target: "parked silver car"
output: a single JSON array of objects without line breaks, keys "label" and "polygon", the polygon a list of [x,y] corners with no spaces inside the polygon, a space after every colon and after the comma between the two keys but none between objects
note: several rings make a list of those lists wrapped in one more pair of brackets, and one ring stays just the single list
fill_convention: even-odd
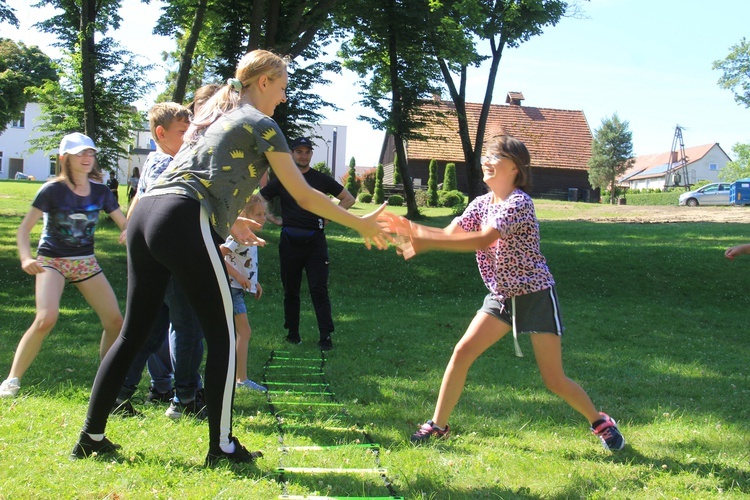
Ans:
[{"label": "parked silver car", "polygon": [[712,183],[704,186],[696,190],[687,192],[680,195],[678,204],[682,206],[686,205],[692,207],[702,205],[730,205],[730,183]]}]

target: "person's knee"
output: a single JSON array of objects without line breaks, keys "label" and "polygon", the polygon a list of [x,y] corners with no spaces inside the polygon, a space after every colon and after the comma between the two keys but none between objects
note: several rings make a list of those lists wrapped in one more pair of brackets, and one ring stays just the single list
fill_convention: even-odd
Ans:
[{"label": "person's knee", "polygon": [[46,336],[51,331],[58,321],[59,315],[59,311],[42,310],[37,312],[34,322],[34,330]]},{"label": "person's knee", "polygon": [[117,314],[112,314],[101,318],[102,325],[105,331],[110,332],[114,332],[119,334],[123,324],[123,317],[118,310]]},{"label": "person's knee", "polygon": [[545,385],[548,390],[557,395],[563,394],[567,392],[568,383],[569,381],[563,373],[558,375],[551,375],[543,376],[542,378]]}]

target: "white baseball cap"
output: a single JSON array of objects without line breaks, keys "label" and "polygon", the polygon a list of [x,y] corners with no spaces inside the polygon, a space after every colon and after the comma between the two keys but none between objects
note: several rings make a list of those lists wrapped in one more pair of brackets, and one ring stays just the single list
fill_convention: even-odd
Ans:
[{"label": "white baseball cap", "polygon": [[65,154],[76,154],[88,149],[92,149],[98,152],[98,148],[96,148],[92,139],[82,133],[74,132],[63,137],[60,144],[59,153],[61,156]]}]

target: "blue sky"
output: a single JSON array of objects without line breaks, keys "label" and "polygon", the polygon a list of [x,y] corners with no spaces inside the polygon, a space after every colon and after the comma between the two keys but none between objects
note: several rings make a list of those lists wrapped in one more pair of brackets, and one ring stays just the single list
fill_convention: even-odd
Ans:
[{"label": "blue sky", "polygon": [[[505,50],[493,95],[493,103],[503,104],[507,91],[522,91],[525,97],[524,105],[583,111],[593,132],[600,126],[603,119],[616,113],[630,124],[635,155],[669,151],[676,126],[681,124],[686,147],[718,142],[731,157],[732,146],[738,142],[750,142],[750,110],[736,104],[730,91],[718,88],[719,71],[712,70],[712,62],[727,55],[731,47],[750,34],[747,21],[750,17],[750,0],[715,0],[711,2],[692,0],[595,0],[580,3],[583,15],[578,18],[568,18],[517,48]],[[358,91],[354,75],[348,73],[335,79],[336,86],[319,89],[322,96],[345,110],[328,113],[326,123],[348,127],[346,158],[356,157],[358,165],[371,165],[377,162],[384,134],[357,120],[357,116],[372,113],[357,105]],[[113,35],[130,50],[158,63],[160,51],[172,48],[170,40],[150,34],[161,4],[155,0],[147,7],[136,0],[123,0],[123,28]],[[0,35],[47,49],[53,39],[32,30],[32,23],[49,17],[49,11],[29,8],[24,0],[10,0],[23,26],[20,30],[0,24]],[[469,101],[480,102],[484,96],[486,73],[483,69],[470,70]],[[163,69],[148,75],[160,86],[163,80]],[[151,103],[145,101],[141,107],[148,108]]]}]

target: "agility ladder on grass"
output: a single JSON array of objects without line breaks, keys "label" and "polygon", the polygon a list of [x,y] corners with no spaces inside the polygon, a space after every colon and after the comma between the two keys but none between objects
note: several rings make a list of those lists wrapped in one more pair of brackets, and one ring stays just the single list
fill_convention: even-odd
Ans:
[{"label": "agility ladder on grass", "polygon": [[[387,475],[387,469],[380,464],[380,445],[374,442],[369,434],[357,423],[350,426],[325,426],[325,430],[343,432],[357,432],[360,436],[356,443],[321,446],[290,446],[285,443],[285,433],[290,429],[321,429],[316,425],[305,425],[300,417],[312,416],[303,410],[320,410],[318,416],[326,418],[327,422],[335,422],[340,417],[351,418],[343,404],[337,401],[326,379],[324,370],[326,359],[325,352],[321,351],[319,357],[303,357],[288,351],[271,351],[270,357],[264,366],[262,383],[268,388],[267,399],[270,411],[276,419],[279,435],[279,449],[282,453],[277,469],[279,482],[283,492],[279,499],[329,499],[346,497],[314,496],[296,496],[288,494],[286,474],[375,474],[381,477],[390,496],[378,497],[355,497],[375,499],[404,500],[395,491]],[[371,453],[374,459],[374,468],[324,467],[290,467],[285,465],[285,458],[296,452],[321,452],[346,448],[351,449],[362,449],[367,453]],[[299,423],[291,423],[296,418]]]}]

